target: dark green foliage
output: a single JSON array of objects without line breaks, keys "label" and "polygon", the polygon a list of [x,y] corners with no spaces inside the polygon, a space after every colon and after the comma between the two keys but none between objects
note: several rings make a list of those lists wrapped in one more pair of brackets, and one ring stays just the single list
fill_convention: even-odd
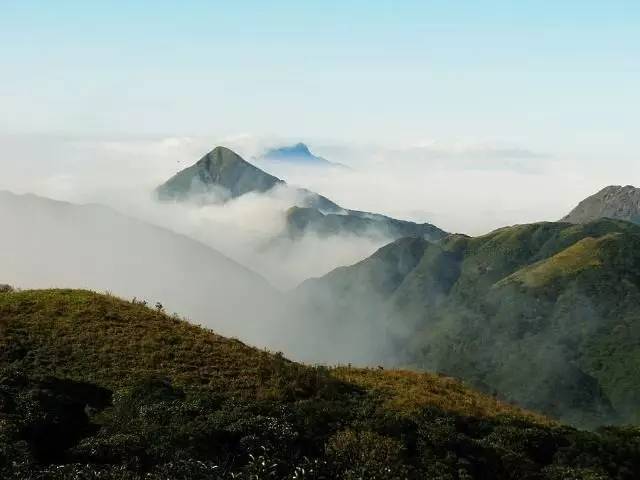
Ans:
[{"label": "dark green foliage", "polygon": [[477,238],[453,235],[435,244],[413,239],[402,239],[386,246],[367,259],[351,267],[339,268],[322,278],[307,281],[293,293],[293,301],[302,306],[300,316],[337,332],[369,331],[369,337],[390,339],[379,351],[378,362],[427,370],[438,370],[505,399],[580,426],[593,427],[608,423],[637,423],[640,401],[640,322],[640,227],[627,222],[604,219],[585,224],[545,223],[507,227]]},{"label": "dark green foliage", "polygon": [[[14,292],[0,304],[0,369],[0,479],[232,480],[280,479],[315,480],[344,479],[572,479],[634,479],[640,468],[640,430],[633,428],[609,428],[594,432],[583,432],[550,422],[471,391],[451,379],[411,372],[307,367],[218,336],[140,305],[81,291]],[[20,343],[22,350],[6,348]],[[64,348],[72,340],[74,349]],[[120,356],[126,363],[114,362]]]},{"label": "dark green foliage", "polygon": [[[3,399],[0,462],[2,478],[84,478],[285,479],[401,479],[410,478],[475,479],[525,479],[582,478],[633,478],[640,465],[640,430],[608,428],[597,433],[583,432],[564,427],[538,425],[518,418],[500,417],[485,419],[453,415],[431,407],[408,419],[381,408],[377,399],[362,394],[342,393],[332,401],[315,398],[293,402],[240,400],[201,387],[186,393],[164,379],[149,378],[113,394],[113,405],[102,403],[94,408],[76,408],[90,398],[98,398],[105,389],[77,383],[56,401],[32,402],[55,384],[57,389],[66,383],[52,378],[47,386],[16,375],[0,383]],[[43,425],[43,419],[62,428],[47,430],[47,456],[41,457],[42,440],[29,434]]]}]

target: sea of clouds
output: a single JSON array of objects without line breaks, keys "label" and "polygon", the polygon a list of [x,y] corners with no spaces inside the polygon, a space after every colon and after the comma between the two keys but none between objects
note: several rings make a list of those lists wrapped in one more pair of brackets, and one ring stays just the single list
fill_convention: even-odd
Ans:
[{"label": "sea of clouds", "polygon": [[[323,325],[306,312],[288,310],[286,296],[301,282],[364,259],[391,240],[379,235],[337,235],[327,238],[310,233],[294,240],[284,236],[286,209],[302,201],[297,190],[281,186],[265,194],[250,194],[218,204],[157,202],[153,189],[183,168],[188,167],[217,145],[224,145],[292,185],[315,191],[347,208],[374,212],[419,222],[430,222],[448,231],[477,235],[505,225],[559,219],[583,198],[610,183],[630,182],[639,172],[638,165],[616,170],[605,164],[542,153],[508,145],[472,143],[443,144],[432,142],[406,147],[350,144],[326,141],[309,142],[313,152],[347,167],[312,168],[283,162],[267,163],[259,157],[268,147],[294,143],[298,140],[241,135],[226,138],[204,137],[93,138],[24,135],[0,137],[0,189],[79,204],[94,204],[108,206],[110,214],[99,208],[79,211],[18,199],[3,200],[5,244],[0,283],[15,283],[22,288],[58,286],[111,290],[124,297],[142,296],[152,304],[159,301],[192,321],[264,347],[280,349],[298,359],[313,361],[350,361],[368,363],[379,357],[382,326],[355,324],[349,332]],[[195,240],[197,245],[153,230],[136,221]],[[197,246],[201,244],[215,251],[210,255]],[[243,267],[258,274],[256,278],[243,272]],[[297,326],[298,339],[288,335]],[[204,254],[208,262],[197,261]]]}]

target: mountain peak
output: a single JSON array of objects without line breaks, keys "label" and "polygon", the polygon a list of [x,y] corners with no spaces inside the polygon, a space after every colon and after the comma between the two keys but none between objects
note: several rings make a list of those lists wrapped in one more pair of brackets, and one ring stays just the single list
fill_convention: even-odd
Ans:
[{"label": "mountain peak", "polygon": [[[256,167],[245,160],[238,154],[234,151],[224,146],[217,146],[205,155],[195,164],[205,168],[215,175],[219,169],[232,167],[239,168],[246,168],[250,169],[261,170]],[[268,175],[265,171],[261,173]]]},{"label": "mountain peak", "polygon": [[261,158],[261,160],[269,161],[294,163],[302,165],[325,166],[329,166],[338,165],[327,160],[312,153],[308,146],[305,143],[299,142],[293,145],[288,145],[272,148],[266,151]]},{"label": "mountain peak", "polygon": [[282,155],[297,156],[313,156],[307,145],[301,142],[294,145],[284,146],[270,149],[266,152],[265,157]]},{"label": "mountain peak", "polygon": [[[202,204],[219,203],[251,192],[265,193],[277,185],[286,186],[286,182],[266,172],[246,161],[234,151],[222,146],[218,146],[205,155],[193,165],[181,171],[157,188],[156,192],[160,200],[179,201],[187,200]],[[322,195],[301,187],[288,187],[295,197],[294,206],[302,208],[290,210],[287,215],[288,231],[290,235],[297,236],[304,230],[309,229],[323,236],[336,235],[341,233],[370,236],[374,234],[391,239],[409,236],[417,236],[436,241],[446,236],[446,232],[430,224],[418,224],[371,213],[345,209]],[[300,163],[321,161],[331,165],[336,165],[312,155],[304,143],[275,150],[285,152],[285,161],[298,161],[299,157],[286,155],[297,155],[289,152],[306,152],[308,159],[302,159]]]},{"label": "mountain peak", "polygon": [[241,161],[245,161],[238,154],[229,148],[224,146],[217,146],[211,150],[205,157],[207,156],[214,155],[228,155],[236,157]]},{"label": "mountain peak", "polygon": [[313,156],[309,148],[306,144],[300,142],[292,146],[285,146],[278,149],[279,151],[293,154]]},{"label": "mountain peak", "polygon": [[602,217],[624,220],[636,223],[640,223],[640,189],[630,185],[610,185],[583,200],[566,216],[562,220],[567,222],[576,223],[585,223]]},{"label": "mountain peak", "polygon": [[224,146],[217,146],[193,165],[179,172],[156,190],[161,200],[184,200],[195,195],[203,197],[213,194],[216,198],[222,195],[222,197],[234,198],[253,191],[264,192],[283,182],[278,178],[267,173],[246,161],[234,151]]}]

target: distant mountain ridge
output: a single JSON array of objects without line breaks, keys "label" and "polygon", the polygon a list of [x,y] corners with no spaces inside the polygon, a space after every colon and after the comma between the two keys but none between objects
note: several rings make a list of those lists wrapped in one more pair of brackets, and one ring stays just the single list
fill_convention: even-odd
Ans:
[{"label": "distant mountain ridge", "polygon": [[307,145],[303,143],[298,143],[294,145],[284,146],[268,149],[260,158],[261,161],[272,162],[284,162],[302,166],[325,167],[337,167],[346,168],[341,164],[333,162],[312,153]]},{"label": "distant mountain ridge", "polygon": [[324,236],[334,235],[342,233],[349,233],[355,235],[379,235],[386,238],[395,239],[406,237],[419,237],[434,241],[440,240],[446,236],[446,232],[433,225],[427,223],[421,224],[396,219],[377,214],[351,210],[346,210],[347,214],[339,213],[324,213],[317,209],[300,207],[291,207],[287,212],[287,226],[289,237],[295,238],[309,231]]},{"label": "distant mountain ridge", "polygon": [[610,218],[624,220],[640,224],[640,189],[630,185],[623,186],[617,185],[612,185],[604,188],[595,194],[583,200],[567,215],[561,220],[573,223],[583,223],[595,220],[599,218]]},{"label": "distant mountain ridge", "polygon": [[[429,223],[420,224],[413,222],[395,219],[382,215],[343,208],[329,199],[312,191],[287,185],[285,181],[267,173],[248,162],[228,148],[218,146],[195,164],[179,172],[155,190],[161,201],[194,201],[202,203],[217,203],[249,193],[265,193],[277,187],[292,189],[299,201],[286,213],[287,227],[286,234],[293,238],[307,232],[311,232],[321,235],[353,234],[351,235],[375,234],[394,239],[406,236],[421,236],[429,240],[438,240],[445,237],[448,233]],[[296,150],[308,151],[305,146]]]}]

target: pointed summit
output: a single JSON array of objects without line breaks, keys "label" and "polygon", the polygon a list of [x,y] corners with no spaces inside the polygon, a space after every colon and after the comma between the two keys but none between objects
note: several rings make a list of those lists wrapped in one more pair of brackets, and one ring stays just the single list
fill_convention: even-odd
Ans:
[{"label": "pointed summit", "polygon": [[197,163],[181,171],[171,178],[157,189],[158,197],[162,200],[184,200],[196,196],[212,195],[222,197],[219,199],[234,198],[249,192],[265,192],[284,181],[267,173],[247,162],[237,154],[226,147],[218,146],[200,159]]},{"label": "pointed summit", "polygon": [[287,146],[283,146],[278,148],[274,148],[268,151],[266,155],[281,153],[281,154],[302,155],[312,155],[307,145],[301,142],[297,143],[298,144]]},{"label": "pointed summit", "polygon": [[635,223],[640,224],[640,189],[630,185],[623,186],[617,185],[612,185],[604,188],[595,194],[583,200],[566,216],[561,220],[573,223],[586,223],[601,218],[610,218],[629,221]]},{"label": "pointed summit", "polygon": [[297,143],[297,144],[273,148],[266,151],[260,160],[267,162],[283,162],[300,165],[313,166],[342,166],[342,165],[331,162],[312,153],[307,145],[301,142]]},{"label": "pointed summit", "polygon": [[[374,234],[393,239],[406,236],[417,236],[435,241],[445,237],[447,233],[428,223],[419,224],[367,212],[346,209],[327,198],[307,189],[288,185],[282,180],[266,172],[246,161],[230,149],[219,146],[203,157],[193,165],[179,172],[156,189],[158,199],[166,201],[189,201],[203,204],[218,203],[252,192],[263,193],[278,185],[287,189],[293,205],[287,214],[288,234],[294,237],[301,235],[306,231],[312,231],[322,236],[345,234],[355,235]],[[289,148],[301,151],[309,151],[303,143]]]}]

